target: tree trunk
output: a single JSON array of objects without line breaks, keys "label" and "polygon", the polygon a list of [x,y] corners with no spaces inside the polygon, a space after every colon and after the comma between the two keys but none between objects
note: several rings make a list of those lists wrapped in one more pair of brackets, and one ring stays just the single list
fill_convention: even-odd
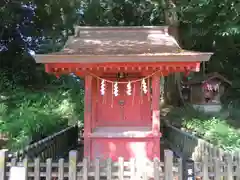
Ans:
[{"label": "tree trunk", "polygon": [[[181,102],[181,88],[180,84],[181,80],[181,74],[179,73],[176,73],[172,74],[168,75],[170,76],[165,77],[164,94],[164,99],[165,103],[173,105],[179,105],[179,102]],[[176,9],[175,1],[173,0],[165,0],[165,4],[166,4],[164,15],[165,13],[165,21],[166,23],[169,27],[169,34],[173,36],[176,40],[178,43],[179,41],[178,25],[179,23],[177,13],[175,7]]]}]

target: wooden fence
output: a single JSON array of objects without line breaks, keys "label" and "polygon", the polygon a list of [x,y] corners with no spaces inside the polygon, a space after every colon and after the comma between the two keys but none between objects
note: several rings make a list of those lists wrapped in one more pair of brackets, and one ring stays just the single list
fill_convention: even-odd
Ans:
[{"label": "wooden fence", "polygon": [[222,149],[208,142],[189,133],[183,131],[169,124],[165,124],[164,126],[164,130],[163,134],[165,139],[172,149],[180,154],[181,154],[182,157],[196,161],[202,161],[205,154],[206,156],[206,153],[209,157],[209,159],[216,158],[223,160],[230,156],[236,161],[240,161],[240,151],[238,152],[226,152]]},{"label": "wooden fence", "polygon": [[[173,152],[169,150],[165,150],[164,155],[164,162],[161,162],[157,159],[151,162],[143,161],[132,159],[129,161],[125,161],[121,158],[114,162],[110,159],[105,160],[97,159],[90,162],[88,158],[84,158],[83,161],[78,161],[78,152],[74,150],[70,151],[68,160],[60,159],[56,161],[49,159],[42,161],[38,158],[31,160],[26,158],[20,162],[13,158],[9,161],[7,161],[7,151],[1,149],[0,154],[0,180],[7,180],[12,175],[10,172],[12,167],[22,167],[26,176],[22,179],[19,174],[19,179],[32,180],[39,180],[43,178],[45,180],[88,180],[92,179],[97,180],[115,180],[113,179],[122,180],[128,179],[135,180],[184,180],[188,178],[194,179],[211,180],[220,180],[224,179],[231,180],[240,178],[240,167],[238,162],[234,162],[230,155],[225,162],[218,159],[208,159],[208,155],[204,156],[203,161],[190,164],[188,164],[188,167],[183,167],[181,159],[174,160],[173,156]],[[184,172],[184,168],[187,168],[188,176],[183,176]]]},{"label": "wooden fence", "polygon": [[46,160],[47,158],[58,159],[63,156],[68,155],[68,153],[71,149],[75,149],[77,145],[78,141],[78,137],[79,133],[77,124],[73,126],[69,127],[58,132],[41,140],[30,145],[25,147],[25,148],[13,154],[14,157],[20,160],[21,159],[25,159],[23,158],[28,157],[30,159],[35,159],[33,158],[38,157],[42,160]]}]

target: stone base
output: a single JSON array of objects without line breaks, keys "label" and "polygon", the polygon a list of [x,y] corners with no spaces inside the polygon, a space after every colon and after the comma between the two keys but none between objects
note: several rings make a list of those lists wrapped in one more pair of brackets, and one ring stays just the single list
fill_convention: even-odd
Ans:
[{"label": "stone base", "polygon": [[212,113],[220,112],[222,108],[222,105],[220,104],[193,104],[194,109],[197,109],[203,111],[203,112]]}]

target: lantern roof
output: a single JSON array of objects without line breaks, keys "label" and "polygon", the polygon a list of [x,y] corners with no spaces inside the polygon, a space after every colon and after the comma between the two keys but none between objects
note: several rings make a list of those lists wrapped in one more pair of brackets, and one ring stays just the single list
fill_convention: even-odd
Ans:
[{"label": "lantern roof", "polygon": [[131,27],[84,27],[80,26],[76,27],[74,36],[69,37],[65,45],[61,51],[48,54],[37,54],[35,58],[37,63],[50,63],[54,62],[65,63],[93,63],[116,62],[186,62],[193,61],[191,62],[208,61],[213,53],[208,53],[188,51],[182,50],[174,37],[170,35],[168,26],[140,27],[135,26]]},{"label": "lantern roof", "polygon": [[199,73],[199,75],[194,77],[190,80],[186,82],[185,82],[182,84],[189,85],[200,84],[216,79],[220,80],[220,81],[229,85],[232,85],[232,82],[223,76],[221,75],[217,72],[212,72],[214,73],[208,73],[210,74],[203,75]]}]

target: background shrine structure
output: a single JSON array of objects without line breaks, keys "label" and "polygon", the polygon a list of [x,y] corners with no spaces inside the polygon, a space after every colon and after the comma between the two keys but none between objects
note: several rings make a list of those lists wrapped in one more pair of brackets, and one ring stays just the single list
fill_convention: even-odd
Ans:
[{"label": "background shrine structure", "polygon": [[155,157],[160,158],[160,111],[159,107],[160,93],[160,77],[177,72],[199,72],[201,61],[208,61],[212,53],[205,53],[185,51],[181,49],[176,41],[169,33],[169,27],[76,27],[75,31],[75,35],[69,38],[64,48],[59,52],[48,54],[38,54],[35,58],[37,63],[41,63],[45,64],[46,72],[55,74],[56,75],[73,73],[85,79],[84,145],[84,156],[92,159],[99,158],[104,159],[109,157],[116,161],[120,156],[127,160],[131,158],[151,160]]},{"label": "background shrine structure", "polygon": [[222,106],[221,99],[226,91],[227,91],[232,84],[232,82],[227,79],[223,76],[216,72],[204,75],[200,74],[202,73],[197,74],[190,80],[186,81],[182,83],[183,87],[183,91],[185,90],[186,94],[183,93],[185,98],[185,101],[193,105],[194,108],[207,112],[218,112],[221,110]]}]

